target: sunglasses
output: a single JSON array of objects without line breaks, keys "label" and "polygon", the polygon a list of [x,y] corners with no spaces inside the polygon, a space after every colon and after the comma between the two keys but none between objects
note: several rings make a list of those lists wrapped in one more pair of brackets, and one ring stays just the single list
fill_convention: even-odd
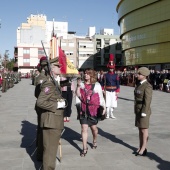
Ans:
[{"label": "sunglasses", "polygon": [[141,75],[142,75],[140,72],[136,74]]}]

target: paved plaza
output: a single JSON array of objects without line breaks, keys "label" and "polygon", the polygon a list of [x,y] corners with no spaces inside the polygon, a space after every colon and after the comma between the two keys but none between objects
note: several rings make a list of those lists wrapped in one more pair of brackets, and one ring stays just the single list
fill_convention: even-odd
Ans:
[{"label": "paved plaza", "polygon": [[[99,133],[97,143],[98,146],[96,150],[91,149],[92,141],[92,136],[89,128],[88,149],[88,153],[84,158],[80,157],[80,152],[82,148],[81,137],[81,130],[79,122],[76,118],[77,116],[75,105],[75,98],[73,99],[73,103],[71,120],[69,123],[65,123],[65,131],[62,137],[62,158],[61,163],[57,160],[56,165],[57,163],[56,170],[123,170],[125,169],[130,170],[170,170],[170,94],[158,91],[153,91],[152,112],[149,131],[148,154],[146,157],[137,156],[137,157],[132,154],[133,150],[138,147],[138,130],[134,125],[133,98],[133,92],[134,88],[132,87],[121,86],[121,93],[119,94],[118,107],[115,111],[116,120],[110,119],[106,119],[98,124]],[[0,170],[37,170],[41,167],[41,162],[37,162],[35,154],[31,156],[35,149],[35,142],[30,146],[36,135],[37,118],[34,109],[35,102],[34,91],[35,87],[31,85],[31,79],[23,79],[20,83],[15,85],[14,88],[8,90],[7,93],[0,93],[1,97],[0,98]]]}]

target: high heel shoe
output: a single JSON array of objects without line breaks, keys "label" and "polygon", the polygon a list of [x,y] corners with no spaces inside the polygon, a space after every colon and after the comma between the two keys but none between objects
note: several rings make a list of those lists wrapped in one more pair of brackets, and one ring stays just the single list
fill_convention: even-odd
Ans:
[{"label": "high heel shoe", "polygon": [[137,154],[139,151],[140,150],[136,150],[131,153],[133,154]]},{"label": "high heel shoe", "polygon": [[92,149],[96,149],[97,147],[97,142],[93,142],[93,144]]},{"label": "high heel shoe", "polygon": [[87,153],[88,149],[87,147],[85,150],[84,148],[80,154],[81,157],[85,157]]},{"label": "high heel shoe", "polygon": [[69,118],[67,116],[66,121],[69,122],[70,122]]},{"label": "high heel shoe", "polygon": [[145,147],[145,151],[144,149],[143,153],[139,153],[140,151],[136,153],[135,157],[136,156],[139,156],[137,155],[142,156],[146,156],[147,152],[147,149]]},{"label": "high heel shoe", "polygon": [[64,122],[67,122],[67,120],[65,116],[64,118]]}]

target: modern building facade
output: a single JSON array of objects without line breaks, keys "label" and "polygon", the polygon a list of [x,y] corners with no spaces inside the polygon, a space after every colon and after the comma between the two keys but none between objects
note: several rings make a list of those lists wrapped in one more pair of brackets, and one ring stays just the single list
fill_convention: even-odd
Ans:
[{"label": "modern building facade", "polygon": [[139,66],[144,65],[149,67],[153,69],[161,69],[165,68],[170,69],[170,28],[170,0],[120,0],[117,6],[118,18],[118,24],[120,25],[120,29],[121,33],[120,38],[122,42],[122,47],[124,59],[124,66]]},{"label": "modern building facade", "polygon": [[[105,30],[105,35],[103,34],[97,34],[93,36],[94,42],[94,67],[96,70],[100,70],[101,69],[105,70],[107,69],[106,65],[108,64],[109,60],[109,54],[114,54],[114,62],[116,63],[116,67],[119,68],[122,66],[122,54],[121,41],[118,35],[112,35],[111,30],[110,32],[110,29],[108,33],[107,34]],[[109,35],[110,33],[111,33],[111,35]]]},{"label": "modern building facade", "polygon": [[114,30],[106,28],[101,30],[100,29],[100,33],[96,33],[96,27],[89,27],[88,35],[80,36],[76,35],[76,32],[68,31],[68,22],[63,22],[47,21],[47,16],[40,14],[36,15],[32,15],[27,18],[27,22],[20,25],[22,26],[17,28],[17,45],[14,49],[14,56],[18,63],[18,68],[21,73],[27,73],[36,68],[40,58],[45,55],[41,42],[42,41],[44,45],[47,55],[51,58],[58,56],[57,51],[54,47],[60,46],[66,55],[68,59],[72,62],[77,69],[82,69],[89,68],[100,69],[101,67],[105,68],[109,60],[109,54],[111,53],[115,55],[115,61],[121,65],[121,48],[120,42],[119,35],[114,35]]},{"label": "modern building facade", "polygon": [[41,42],[42,41],[46,50],[47,55],[50,55],[50,41],[53,33],[60,37],[66,38],[67,37],[68,27],[68,23],[66,22],[61,22],[47,21],[47,17],[45,15],[39,14],[37,15],[31,15],[31,16],[27,18],[27,22],[26,23],[22,23],[20,27],[18,27],[17,32],[17,44],[15,48],[14,46],[14,54],[15,58],[17,61],[19,70],[23,73],[26,73],[31,71],[29,70],[35,69],[38,63],[40,58],[45,55],[44,52]]},{"label": "modern building facade", "polygon": [[75,32],[73,32],[69,31],[66,38],[61,36],[62,37],[58,37],[58,44],[64,52],[69,59],[74,65],[77,69],[78,68],[77,57],[76,58],[77,54],[77,49],[76,45],[77,43],[76,39]]},{"label": "modern building facade", "polygon": [[94,56],[93,58],[94,52],[94,43],[93,39],[92,39],[88,37],[78,37],[77,40],[77,54],[78,64],[78,68],[82,69],[87,68],[94,68],[93,64],[94,60]]}]

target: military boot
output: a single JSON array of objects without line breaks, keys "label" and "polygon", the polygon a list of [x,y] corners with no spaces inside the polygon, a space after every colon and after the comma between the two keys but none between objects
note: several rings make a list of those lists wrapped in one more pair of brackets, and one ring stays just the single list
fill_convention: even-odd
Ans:
[{"label": "military boot", "polygon": [[109,117],[109,112],[110,108],[107,107],[106,112],[106,119],[110,118]]},{"label": "military boot", "polygon": [[113,119],[117,119],[116,118],[113,114],[114,109],[112,107],[111,109],[111,113],[110,117]]}]

